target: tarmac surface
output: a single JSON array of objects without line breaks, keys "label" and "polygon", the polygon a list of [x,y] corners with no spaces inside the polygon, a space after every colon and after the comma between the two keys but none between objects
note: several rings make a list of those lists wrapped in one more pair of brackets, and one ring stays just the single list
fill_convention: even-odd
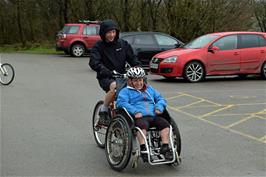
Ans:
[{"label": "tarmac surface", "polygon": [[138,168],[132,169],[129,165],[123,172],[116,172],[111,169],[106,159],[104,150],[97,147],[93,137],[91,121],[94,105],[98,100],[103,98],[104,93],[100,88],[96,79],[96,74],[88,66],[89,57],[75,58],[62,55],[40,55],[12,53],[14,54],[2,54],[1,63],[7,62],[13,65],[16,73],[14,81],[8,86],[0,85],[1,121],[1,176],[243,176],[265,176],[266,142],[266,81],[252,76],[245,79],[240,79],[236,76],[228,77],[212,77],[203,82],[193,84],[185,82],[182,77],[168,82],[162,77],[148,74],[148,83],[160,91],[167,100],[169,112],[178,124],[182,140],[182,165],[175,167],[165,165],[153,166],[140,162]]}]

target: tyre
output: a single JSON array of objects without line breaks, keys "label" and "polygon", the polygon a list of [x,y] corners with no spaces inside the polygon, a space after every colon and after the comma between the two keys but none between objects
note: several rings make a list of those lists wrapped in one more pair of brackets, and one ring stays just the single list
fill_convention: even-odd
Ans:
[{"label": "tyre", "polygon": [[96,126],[99,120],[99,113],[100,109],[102,106],[104,102],[101,100],[100,102],[99,100],[95,107],[93,113],[93,117],[92,121],[93,120],[92,124],[93,126],[93,130],[94,138],[97,144],[100,148],[104,148],[105,146],[105,136],[107,131],[107,127],[101,126],[102,127],[98,127]]},{"label": "tyre", "polygon": [[180,164],[180,160],[181,148],[181,138],[178,126],[177,125],[175,122],[175,121],[172,120],[171,123],[172,128],[173,132],[173,140],[174,146],[176,149],[176,154],[177,158],[175,163]]},{"label": "tyre", "polygon": [[117,115],[111,122],[107,131],[106,140],[105,152],[107,159],[108,162],[112,169],[119,171],[123,170],[127,166],[131,156],[132,146],[132,132],[127,122],[123,116],[119,115]]},{"label": "tyre", "polygon": [[71,55],[75,57],[80,57],[84,55],[85,51],[85,49],[83,45],[81,44],[74,44],[71,48]]},{"label": "tyre", "polygon": [[191,61],[193,62],[188,63],[185,67],[183,74],[183,76],[188,82],[192,82],[193,83],[198,82],[204,79],[205,77],[205,71],[203,65],[199,62],[195,61]]},{"label": "tyre", "polygon": [[266,79],[266,62],[264,62],[261,69],[261,77],[264,79]]},{"label": "tyre", "polygon": [[5,63],[1,65],[0,74],[0,83],[4,85],[8,85],[13,81],[15,74],[14,68],[9,63]]}]

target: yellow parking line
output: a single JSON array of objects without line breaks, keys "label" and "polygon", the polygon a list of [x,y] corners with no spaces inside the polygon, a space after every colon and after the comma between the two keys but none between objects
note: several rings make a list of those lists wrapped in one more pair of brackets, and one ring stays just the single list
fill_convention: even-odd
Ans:
[{"label": "yellow parking line", "polygon": [[262,137],[258,140],[265,142],[266,144],[266,135]]},{"label": "yellow parking line", "polygon": [[206,101],[207,102],[214,104],[218,106],[223,106],[221,104],[217,103],[214,102],[206,99],[202,98],[192,95],[184,93],[182,94],[193,98],[194,98]]},{"label": "yellow parking line", "polygon": [[[183,111],[175,108],[176,107],[169,106],[167,106],[171,109],[178,112],[182,113],[191,117],[205,122],[215,126],[229,131],[240,135],[244,137],[245,137],[261,142],[266,144],[266,140],[265,140],[261,138],[260,139],[255,137],[242,132],[240,132],[238,131],[225,126],[223,126],[219,124],[213,122],[206,119],[203,119],[194,115]],[[231,106],[230,104],[229,106]]]},{"label": "yellow parking line", "polygon": [[170,100],[180,97],[185,95],[183,93],[179,93],[181,94],[171,97],[165,99],[168,100]]},{"label": "yellow parking line", "polygon": [[252,115],[254,116],[261,119],[266,120],[266,117],[263,117],[259,115],[255,114]]},{"label": "yellow parking line", "polygon": [[228,105],[224,107],[216,110],[208,113],[201,116],[199,117],[202,118],[209,116],[213,114],[221,111],[232,107],[235,105]]},{"label": "yellow parking line", "polygon": [[249,116],[251,114],[249,113],[244,113],[242,114],[222,114],[214,115],[210,115],[213,117],[220,116],[218,117],[223,116],[245,116],[245,115]]},{"label": "yellow parking line", "polygon": [[245,133],[237,131],[238,130],[230,129],[231,128],[227,129],[232,132],[240,135],[254,140],[261,142],[266,144],[266,141],[265,140],[261,140],[261,139],[255,137]]},{"label": "yellow parking line", "polygon": [[199,117],[194,115],[181,110],[177,109],[174,107],[168,105],[169,108],[175,111],[180,112],[184,114],[194,118],[208,123],[224,129],[225,127],[221,125],[205,119],[203,119]]},{"label": "yellow parking line", "polygon": [[253,117],[255,116],[251,115],[247,117],[242,119],[227,126],[226,127],[226,128],[230,128],[244,122],[252,118],[255,118]]},{"label": "yellow parking line", "polygon": [[190,104],[183,106],[177,108],[179,109],[183,109],[181,108],[189,107],[195,104],[203,102],[205,100],[201,100],[194,102]]}]

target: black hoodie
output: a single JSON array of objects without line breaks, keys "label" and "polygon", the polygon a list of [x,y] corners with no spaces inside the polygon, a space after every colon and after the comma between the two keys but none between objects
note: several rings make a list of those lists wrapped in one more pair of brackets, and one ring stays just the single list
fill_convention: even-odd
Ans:
[{"label": "black hoodie", "polygon": [[[91,51],[91,54],[89,64],[92,69],[97,72],[97,77],[98,79],[105,78],[111,78],[112,76],[112,71],[115,70],[120,73],[125,73],[125,66],[126,62],[130,64],[130,66],[133,66],[140,65],[140,63],[137,59],[133,52],[132,48],[128,42],[119,38],[119,31],[115,22],[111,20],[106,20],[101,23],[100,28],[100,32],[99,32],[102,40],[98,41],[93,47]],[[114,41],[112,42],[107,42],[105,39],[105,35],[108,31],[116,29],[116,36]]]}]

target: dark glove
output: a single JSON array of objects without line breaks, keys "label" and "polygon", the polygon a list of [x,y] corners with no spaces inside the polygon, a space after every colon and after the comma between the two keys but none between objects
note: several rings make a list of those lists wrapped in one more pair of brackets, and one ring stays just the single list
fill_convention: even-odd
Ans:
[{"label": "dark glove", "polygon": [[112,77],[112,71],[109,70],[104,68],[104,70],[103,68],[100,72],[100,76],[103,77]]}]

